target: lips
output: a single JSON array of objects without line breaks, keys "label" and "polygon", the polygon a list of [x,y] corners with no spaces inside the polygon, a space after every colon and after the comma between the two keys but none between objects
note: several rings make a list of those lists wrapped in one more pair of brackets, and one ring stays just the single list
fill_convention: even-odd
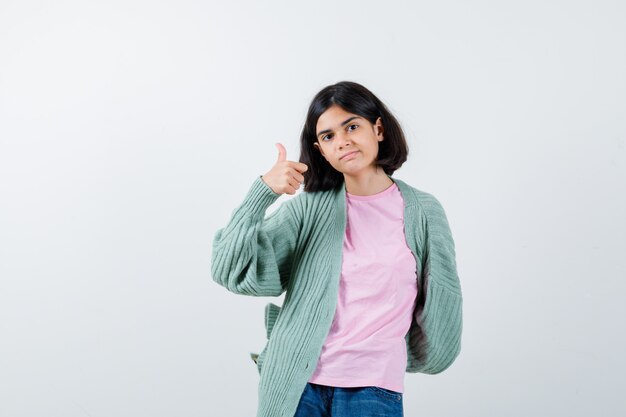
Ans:
[{"label": "lips", "polygon": [[348,156],[357,152],[359,151],[352,151],[350,152],[349,152],[340,157],[340,160],[343,159]]}]

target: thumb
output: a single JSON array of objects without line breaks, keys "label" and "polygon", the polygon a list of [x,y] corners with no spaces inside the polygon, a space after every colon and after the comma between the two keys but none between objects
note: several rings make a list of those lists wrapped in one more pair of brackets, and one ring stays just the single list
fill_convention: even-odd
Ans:
[{"label": "thumb", "polygon": [[279,152],[279,154],[277,162],[285,161],[286,159],[286,150],[284,146],[280,143],[277,143],[275,144]]}]

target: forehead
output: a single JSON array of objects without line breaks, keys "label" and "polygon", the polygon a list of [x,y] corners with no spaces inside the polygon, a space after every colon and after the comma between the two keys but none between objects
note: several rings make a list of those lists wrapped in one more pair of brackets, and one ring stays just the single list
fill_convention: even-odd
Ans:
[{"label": "forehead", "polygon": [[341,123],[347,119],[353,117],[362,117],[358,115],[347,111],[338,105],[335,104],[330,107],[324,112],[319,116],[316,126],[316,132],[319,132],[323,130],[339,128]]}]

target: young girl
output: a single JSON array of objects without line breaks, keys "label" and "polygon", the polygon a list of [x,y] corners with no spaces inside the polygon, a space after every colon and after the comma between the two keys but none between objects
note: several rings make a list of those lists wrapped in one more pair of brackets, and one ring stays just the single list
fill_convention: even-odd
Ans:
[{"label": "young girl", "polygon": [[[258,176],[226,226],[217,231],[212,244],[212,279],[233,293],[252,296],[278,296],[286,292],[282,308],[270,302],[265,309],[265,324],[268,341],[260,355],[251,354],[260,374],[257,417],[372,416],[403,416],[404,372],[434,374],[446,370],[460,353],[462,326],[462,297],[455,259],[455,246],[444,210],[436,197],[391,176],[407,160],[408,150],[402,129],[394,116],[374,94],[360,84],[345,81],[325,87],[312,99],[301,136],[300,162],[287,160],[284,147],[278,143],[279,159],[265,175]],[[266,209],[282,194],[295,194],[303,183],[305,191],[280,205],[277,210],[265,218]]]}]

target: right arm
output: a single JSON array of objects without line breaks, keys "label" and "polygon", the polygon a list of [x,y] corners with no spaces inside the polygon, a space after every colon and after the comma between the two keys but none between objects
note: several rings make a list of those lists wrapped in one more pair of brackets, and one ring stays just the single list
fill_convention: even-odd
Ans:
[{"label": "right arm", "polygon": [[213,280],[235,294],[254,296],[278,296],[286,290],[291,271],[291,265],[299,228],[289,202],[283,202],[276,211],[264,218],[267,208],[281,196],[275,193],[259,175],[252,185],[242,204],[235,209],[228,224],[216,232],[212,245],[211,270]]},{"label": "right arm", "polygon": [[299,230],[299,226],[291,206],[291,201],[283,203],[275,212],[264,218],[267,209],[282,193],[294,194],[304,180],[302,173],[309,168],[304,164],[287,160],[284,145],[276,143],[279,153],[277,163],[264,175],[256,178],[242,204],[234,211],[228,225],[217,231],[213,241],[211,273],[214,281],[236,294],[255,296],[278,296],[286,291],[291,272],[291,267]]}]

